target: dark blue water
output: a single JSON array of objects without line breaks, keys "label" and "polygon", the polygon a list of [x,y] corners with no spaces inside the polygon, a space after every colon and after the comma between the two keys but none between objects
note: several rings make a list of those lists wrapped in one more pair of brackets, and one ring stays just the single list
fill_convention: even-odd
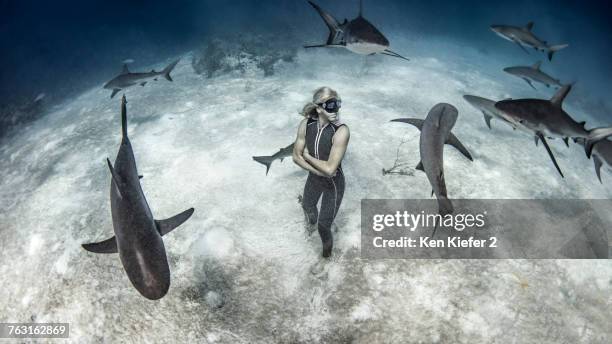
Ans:
[{"label": "dark blue water", "polygon": [[[327,34],[322,22],[305,0],[248,1],[230,0],[196,1],[95,0],[87,1],[31,1],[1,0],[0,5],[0,38],[2,45],[0,76],[0,107],[30,99],[43,91],[51,102],[57,102],[80,93],[88,88],[101,85],[120,69],[121,61],[128,58],[134,59],[138,65],[148,65],[199,47],[209,37],[230,32],[291,32],[297,37],[295,45],[323,40]],[[549,68],[566,80],[578,82],[583,92],[602,102],[602,112],[606,110],[609,81],[612,77],[611,58],[612,17],[607,1],[511,1],[503,3],[471,0],[467,1],[366,1],[363,14],[391,39],[406,36],[415,41],[438,40],[452,41],[482,50],[484,58],[490,59],[500,55],[515,55],[520,62],[544,58],[534,52],[531,56],[523,55],[517,47],[493,34],[488,27],[492,23],[521,25],[535,21],[534,33],[552,43],[570,43],[569,48],[557,54]],[[352,18],[357,14],[358,0],[318,0],[319,4],[339,18]],[[439,50],[426,53],[441,60],[452,60],[454,53]]]}]

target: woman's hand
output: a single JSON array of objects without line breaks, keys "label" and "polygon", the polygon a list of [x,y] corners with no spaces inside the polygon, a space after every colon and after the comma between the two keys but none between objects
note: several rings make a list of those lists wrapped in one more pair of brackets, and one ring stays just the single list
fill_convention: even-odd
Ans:
[{"label": "woman's hand", "polygon": [[330,122],[334,122],[336,121],[338,117],[338,113],[328,112],[324,110],[326,113],[327,117]]}]

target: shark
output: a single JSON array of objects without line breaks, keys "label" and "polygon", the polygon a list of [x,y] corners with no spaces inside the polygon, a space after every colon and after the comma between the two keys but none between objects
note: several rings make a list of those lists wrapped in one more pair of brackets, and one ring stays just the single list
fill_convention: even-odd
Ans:
[{"label": "shark", "polygon": [[387,38],[371,23],[363,17],[363,0],[360,1],[359,13],[357,17],[349,21],[346,19],[341,23],[328,13],[312,1],[307,1],[319,14],[327,26],[330,32],[326,44],[310,45],[303,46],[306,48],[329,47],[340,47],[361,55],[366,55],[381,54],[408,60],[410,60],[389,49],[390,44]]},{"label": "shark", "polygon": [[545,41],[537,37],[532,31],[534,24],[533,22],[529,22],[525,27],[512,26],[508,25],[490,25],[491,30],[501,37],[515,43],[524,51],[528,53],[527,49],[525,47],[533,48],[537,51],[541,51],[548,54],[547,55],[550,62],[555,52],[566,48],[570,45],[566,44],[550,45]]},{"label": "shark", "polygon": [[149,72],[130,72],[127,63],[124,64],[121,73],[106,83],[102,88],[112,90],[110,98],[112,99],[119,91],[132,86],[137,85],[145,86],[149,80],[157,81],[158,77],[162,76],[169,81],[173,81],[173,80],[170,74],[181,59],[177,59],[164,68],[162,71],[156,72],[154,69]]},{"label": "shark", "polygon": [[[612,168],[612,143],[609,139],[605,139],[596,143],[593,147],[592,155],[596,174],[600,183],[602,183],[601,174],[601,167],[605,164],[608,168]],[[578,144],[585,145],[585,139],[581,138],[577,138],[573,140]]]},{"label": "shark", "polygon": [[170,281],[170,272],[165,249],[162,237],[189,219],[194,212],[194,208],[190,208],[172,217],[162,220],[155,220],[147,202],[140,184],[140,180],[131,143],[128,137],[127,122],[126,99],[124,94],[121,102],[122,140],[114,165],[107,158],[107,164],[111,174],[110,201],[113,227],[115,235],[110,238],[100,242],[84,244],[82,246],[85,250],[95,253],[118,253],[122,264],[129,279],[134,287],[147,299],[156,300],[161,298],[169,291]]},{"label": "shark", "polygon": [[563,85],[550,100],[544,99],[517,99],[503,100],[495,103],[495,108],[519,124],[534,135],[537,144],[538,140],[542,142],[561,177],[564,177],[562,172],[545,138],[562,138],[567,146],[568,138],[584,138],[584,149],[589,159],[594,145],[601,140],[612,135],[612,127],[601,127],[588,130],[585,127],[586,122],[576,122],[562,107],[564,100],[572,88],[572,85]]},{"label": "shark", "polygon": [[278,152],[270,156],[252,156],[253,160],[266,166],[266,175],[268,175],[269,170],[271,166],[272,162],[278,159],[281,163],[284,158],[292,155],[293,151],[294,143],[280,149]]},{"label": "shark", "polygon": [[452,203],[448,197],[444,173],[443,158],[444,145],[448,144],[454,147],[472,162],[473,158],[467,149],[451,131],[457,121],[458,115],[458,111],[453,105],[445,103],[439,103],[432,108],[425,119],[411,118],[404,118],[394,119],[390,122],[400,122],[410,124],[418,128],[421,132],[419,146],[421,160],[415,169],[424,171],[432,187],[432,195],[435,194],[438,201],[438,209],[440,214],[444,215],[452,213],[454,209]]},{"label": "shark", "polygon": [[563,86],[559,80],[554,78],[541,70],[541,60],[531,66],[525,66],[507,67],[502,70],[507,73],[518,77],[522,79],[534,89],[536,89],[532,82],[537,82],[543,84],[547,87],[549,87],[552,85],[559,87],[559,88]]}]

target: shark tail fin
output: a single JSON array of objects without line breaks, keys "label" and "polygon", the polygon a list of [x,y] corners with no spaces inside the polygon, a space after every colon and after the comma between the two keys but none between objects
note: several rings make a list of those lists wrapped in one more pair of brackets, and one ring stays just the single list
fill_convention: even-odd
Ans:
[{"label": "shark tail fin", "polygon": [[327,40],[326,45],[337,45],[341,44],[342,38],[342,31],[338,22],[333,16],[321,9],[318,5],[311,1],[308,1],[311,6],[316,10],[324,21],[328,28],[330,32]]},{"label": "shark tail fin", "polygon": [[592,153],[593,147],[596,143],[608,137],[612,136],[612,127],[603,127],[599,128],[596,128],[589,130],[589,133],[584,144],[584,147],[587,157],[590,158]]},{"label": "shark tail fin", "polygon": [[194,212],[194,208],[190,208],[170,218],[163,220],[155,220],[156,225],[161,236],[162,236],[168,233],[179,226],[190,218]]},{"label": "shark tail fin", "polygon": [[82,244],[82,247],[86,250],[95,253],[117,253],[118,251],[116,240],[114,235],[113,237],[97,243]]},{"label": "shark tail fin", "polygon": [[270,168],[273,161],[274,160],[272,156],[255,156],[254,155],[253,160],[266,166],[266,176],[268,173]]},{"label": "shark tail fin", "polygon": [[128,136],[127,114],[126,106],[127,102],[125,95],[123,95],[121,102],[121,112],[122,130],[122,134],[124,138],[127,138]]},{"label": "shark tail fin", "polygon": [[163,76],[169,81],[173,81],[173,80],[170,75],[170,74],[180,60],[181,59],[177,59],[162,70]]},{"label": "shark tail fin", "polygon": [[443,197],[439,197],[438,200],[439,211],[438,211],[440,215],[444,216],[448,214],[452,214],[454,210],[452,203],[449,198]]},{"label": "shark tail fin", "polygon": [[562,44],[558,45],[554,45],[549,47],[548,50],[548,57],[549,61],[552,61],[552,56],[553,58],[554,53],[558,51],[568,47],[570,45],[566,44]]}]

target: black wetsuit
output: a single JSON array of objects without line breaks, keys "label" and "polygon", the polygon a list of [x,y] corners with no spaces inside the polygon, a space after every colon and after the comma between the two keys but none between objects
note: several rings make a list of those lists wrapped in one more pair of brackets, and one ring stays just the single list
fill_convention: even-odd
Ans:
[{"label": "black wetsuit", "polygon": [[[313,225],[318,222],[318,229],[323,245],[323,256],[328,257],[331,253],[333,245],[333,239],[331,229],[332,224],[340,206],[344,194],[345,182],[341,164],[340,164],[334,176],[330,177],[319,176],[311,172],[308,176],[304,189],[303,200],[302,205],[309,222]],[[329,123],[319,129],[318,119],[309,119],[307,123],[305,139],[307,149],[312,156],[320,160],[327,161],[329,157],[332,146],[332,139],[335,133],[342,124]],[[321,211],[317,212],[317,203],[322,194]]]}]

